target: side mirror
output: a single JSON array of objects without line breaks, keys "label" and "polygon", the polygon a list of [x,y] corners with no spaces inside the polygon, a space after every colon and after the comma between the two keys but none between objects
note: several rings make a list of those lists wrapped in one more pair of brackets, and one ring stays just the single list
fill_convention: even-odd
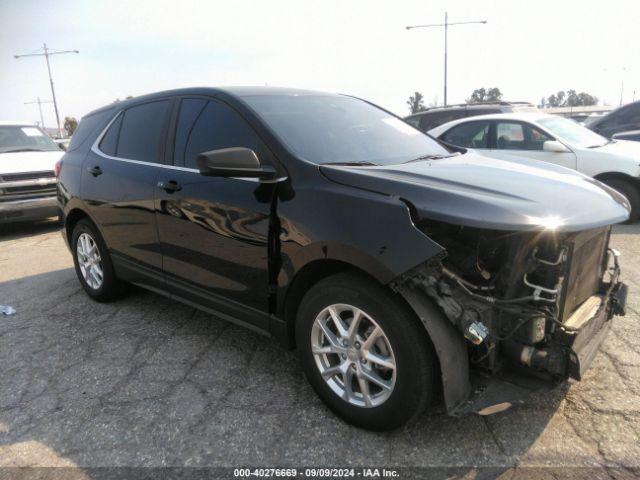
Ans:
[{"label": "side mirror", "polygon": [[565,145],[558,141],[554,140],[550,141],[545,141],[543,144],[543,151],[551,152],[556,153],[565,153],[570,151]]},{"label": "side mirror", "polygon": [[261,165],[256,153],[251,149],[239,147],[229,148],[209,151],[200,153],[196,160],[201,174],[207,176],[230,177],[268,179],[274,178],[276,174],[275,168],[269,165]]}]

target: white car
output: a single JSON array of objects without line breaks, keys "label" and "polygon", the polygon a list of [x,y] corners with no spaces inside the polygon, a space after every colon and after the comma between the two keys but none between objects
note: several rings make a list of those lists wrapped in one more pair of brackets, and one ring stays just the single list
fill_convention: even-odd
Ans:
[{"label": "white car", "polygon": [[55,173],[56,164],[64,153],[40,128],[32,124],[16,121],[0,121],[0,223],[37,220],[59,215],[56,194],[57,181]]},{"label": "white car", "polygon": [[634,221],[640,219],[640,143],[626,140],[609,140],[571,120],[558,116],[541,113],[522,112],[477,116],[448,122],[429,131],[430,135],[450,144],[466,148],[476,149],[489,157],[516,162],[520,159],[533,159],[551,163],[572,169],[599,180],[627,196],[632,209],[630,221]]}]

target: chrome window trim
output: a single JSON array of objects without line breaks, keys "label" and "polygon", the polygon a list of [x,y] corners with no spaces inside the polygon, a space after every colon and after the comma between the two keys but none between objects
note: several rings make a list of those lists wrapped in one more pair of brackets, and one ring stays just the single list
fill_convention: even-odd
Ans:
[{"label": "chrome window trim", "polygon": [[[154,167],[200,174],[200,170],[191,168],[177,166],[143,161],[108,155],[99,149],[99,145],[107,131],[116,120],[124,111],[124,109],[120,109],[113,117],[98,136],[91,147],[91,151],[101,157],[112,160],[127,163],[149,166]],[[271,180],[262,180],[255,178],[229,177],[234,179],[239,180],[257,183],[272,183],[285,180],[288,177],[282,177]]]}]

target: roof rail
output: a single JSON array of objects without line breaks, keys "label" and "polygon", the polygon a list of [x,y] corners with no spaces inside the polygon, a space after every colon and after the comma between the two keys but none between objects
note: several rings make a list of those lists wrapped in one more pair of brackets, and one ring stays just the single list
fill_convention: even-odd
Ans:
[{"label": "roof rail", "polygon": [[535,107],[535,105],[530,102],[522,101],[491,101],[487,102],[462,103],[456,104],[450,104],[446,106],[442,106],[428,107],[425,111],[437,109],[444,109],[457,107],[480,106],[501,105],[505,106],[512,105],[523,105]]}]

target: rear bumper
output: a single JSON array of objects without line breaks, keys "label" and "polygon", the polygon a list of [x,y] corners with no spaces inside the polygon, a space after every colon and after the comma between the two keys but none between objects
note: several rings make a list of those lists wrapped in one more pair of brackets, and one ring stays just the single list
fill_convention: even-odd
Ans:
[{"label": "rear bumper", "polygon": [[56,196],[41,197],[28,199],[12,200],[0,202],[0,223],[22,222],[29,221],[39,220],[60,215]]}]

